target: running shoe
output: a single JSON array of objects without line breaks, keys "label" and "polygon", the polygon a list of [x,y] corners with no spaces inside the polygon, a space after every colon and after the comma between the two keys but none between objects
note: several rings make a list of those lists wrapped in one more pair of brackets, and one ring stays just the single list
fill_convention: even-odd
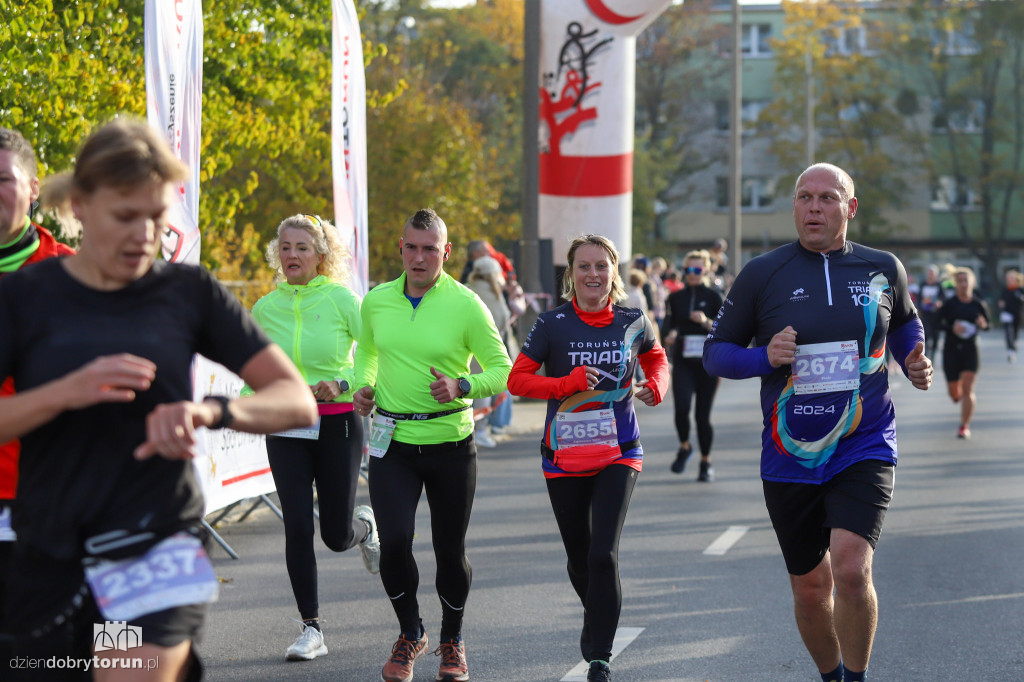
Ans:
[{"label": "running shoe", "polygon": [[286,660],[294,661],[303,660],[312,660],[317,657],[326,655],[328,650],[325,644],[322,632],[316,628],[303,624],[303,629],[301,633],[294,643],[286,649]]},{"label": "running shoe", "polygon": [[677,452],[676,458],[670,467],[672,472],[679,474],[685,470],[686,463],[692,452],[692,446],[687,445],[686,447],[680,447]]},{"label": "running shoe", "polygon": [[401,635],[394,645],[391,655],[382,670],[381,675],[381,682],[412,682],[415,660],[427,650],[428,640],[425,631],[418,640],[410,640]]},{"label": "running shoe", "polygon": [[380,557],[381,553],[376,521],[371,507],[367,505],[359,505],[354,510],[353,517],[367,523],[370,530],[365,538],[359,545],[365,567],[372,574],[379,574]]},{"label": "running shoe", "polygon": [[959,428],[957,437],[961,439],[968,439],[971,437],[971,433],[970,428],[962,424]]},{"label": "running shoe", "polygon": [[710,482],[714,480],[715,471],[709,462],[702,461],[700,464],[700,469],[697,481],[702,482]]},{"label": "running shoe", "polygon": [[460,638],[457,642],[453,641],[443,642],[433,654],[442,658],[436,680],[438,682],[466,682],[470,679],[468,671],[468,665],[466,657],[464,641]]},{"label": "running shoe", "polygon": [[611,682],[611,673],[610,666],[606,662],[595,660],[591,662],[587,677],[587,682]]}]

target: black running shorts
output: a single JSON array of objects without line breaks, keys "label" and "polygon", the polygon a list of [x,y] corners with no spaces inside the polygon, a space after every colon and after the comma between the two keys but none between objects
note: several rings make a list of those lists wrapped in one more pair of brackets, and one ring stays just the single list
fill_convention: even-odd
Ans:
[{"label": "black running shorts", "polygon": [[886,511],[891,500],[894,481],[894,466],[889,462],[869,458],[851,465],[823,484],[763,481],[765,502],[786,563],[788,572],[793,575],[806,575],[820,563],[829,547],[831,528],[841,528],[862,536],[875,548],[880,535]]},{"label": "black running shorts", "polygon": [[978,347],[975,339],[960,339],[954,336],[947,339],[943,353],[943,369],[947,382],[958,381],[961,377],[962,372],[970,372],[977,373],[980,366]]}]

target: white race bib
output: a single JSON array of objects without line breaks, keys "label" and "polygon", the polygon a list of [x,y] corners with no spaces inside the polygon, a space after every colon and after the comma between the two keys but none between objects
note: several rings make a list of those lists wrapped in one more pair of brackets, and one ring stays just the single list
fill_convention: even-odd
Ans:
[{"label": "white race bib", "polygon": [[1013,323],[1014,319],[1013,314],[1007,311],[1002,311],[1000,314],[1000,321],[1005,324],[1009,324]]},{"label": "white race bib", "polygon": [[297,428],[272,434],[272,436],[314,440],[318,441],[321,423],[321,419],[319,418],[312,426],[304,428]]},{"label": "white race bib", "polygon": [[394,433],[396,423],[395,419],[375,414],[372,421],[368,452],[370,456],[380,458],[384,456],[388,449]]},{"label": "white race bib", "polygon": [[555,419],[556,439],[559,449],[589,445],[618,445],[618,440],[613,408],[577,412],[560,412],[556,414]]},{"label": "white race bib", "polygon": [[11,524],[11,507],[0,504],[0,542],[12,542],[16,540],[16,534],[13,530]]},{"label": "white race bib", "polygon": [[153,546],[145,555],[120,561],[102,561],[95,565],[85,567],[85,574],[101,613],[109,621],[128,621],[147,614],[179,606],[216,601],[218,593],[218,581],[208,557],[199,539],[188,533],[180,532]]},{"label": "white race bib", "polygon": [[858,347],[856,341],[842,341],[838,342],[798,345],[792,370],[795,394],[811,394],[852,390],[858,388],[860,375]]},{"label": "white race bib", "polygon": [[682,340],[684,341],[682,358],[698,358],[702,357],[704,344],[707,337],[706,335],[685,335]]}]

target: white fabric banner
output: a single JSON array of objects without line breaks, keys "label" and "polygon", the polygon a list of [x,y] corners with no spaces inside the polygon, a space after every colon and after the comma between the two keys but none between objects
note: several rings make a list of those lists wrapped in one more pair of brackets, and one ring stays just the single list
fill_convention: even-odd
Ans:
[{"label": "white fabric banner", "polygon": [[145,49],[147,113],[149,123],[164,134],[173,151],[190,169],[190,177],[176,189],[179,201],[171,208],[168,232],[164,235],[162,249],[165,261],[199,264],[200,236],[198,225],[201,120],[203,24],[201,0],[145,0]]},{"label": "white fabric banner", "polygon": [[357,15],[353,0],[332,0],[332,164],[335,214],[334,223],[351,254],[351,279],[349,286],[360,297],[364,297],[368,289],[368,209],[366,153],[366,110],[365,79],[361,38]]}]

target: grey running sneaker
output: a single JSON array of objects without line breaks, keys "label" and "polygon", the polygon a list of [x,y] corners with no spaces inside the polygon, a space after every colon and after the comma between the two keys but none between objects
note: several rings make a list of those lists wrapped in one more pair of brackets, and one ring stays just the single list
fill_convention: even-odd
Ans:
[{"label": "grey running sneaker", "polygon": [[369,526],[370,530],[365,539],[359,545],[365,567],[372,574],[378,574],[380,570],[380,545],[376,522],[372,508],[367,505],[359,505],[354,510],[353,517],[366,522]]},{"label": "grey running sneaker", "polygon": [[328,650],[325,644],[322,632],[314,627],[303,625],[303,630],[297,639],[286,651],[286,660],[294,661],[303,660],[312,660],[317,657],[326,655]]}]

